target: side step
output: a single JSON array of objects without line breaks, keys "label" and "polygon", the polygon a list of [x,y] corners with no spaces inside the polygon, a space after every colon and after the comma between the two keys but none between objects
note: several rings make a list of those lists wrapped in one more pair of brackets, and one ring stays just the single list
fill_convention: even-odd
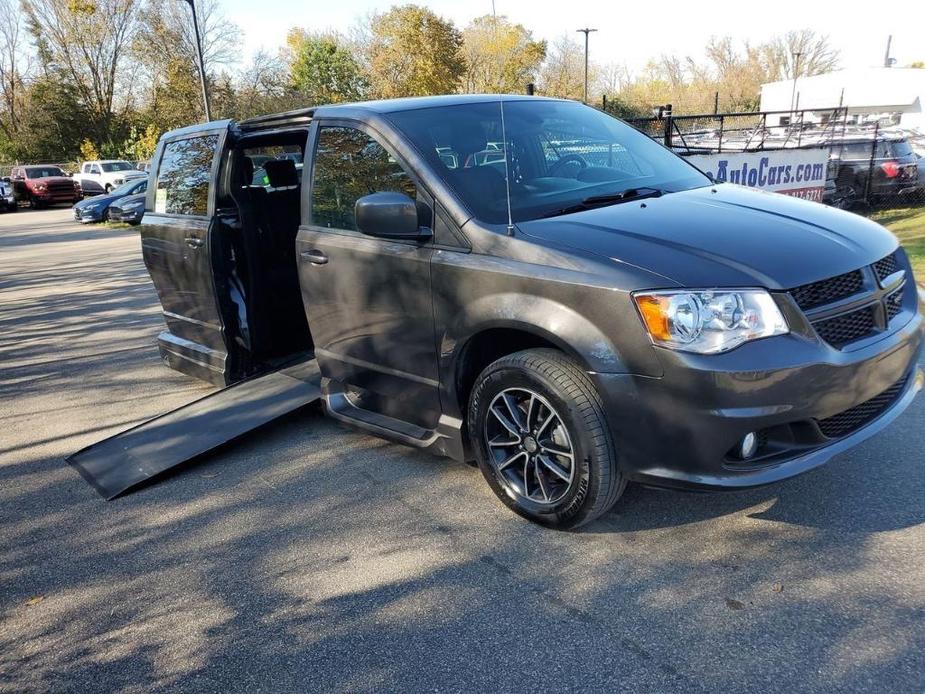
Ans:
[{"label": "side step", "polygon": [[284,368],[237,383],[80,450],[65,459],[106,499],[112,499],[157,475],[320,398],[320,373],[315,359],[308,359]]},{"label": "side step", "polygon": [[461,420],[445,415],[440,416],[436,429],[432,430],[394,418],[385,414],[360,407],[346,391],[344,385],[329,379],[323,379],[322,384],[323,401],[326,414],[334,419],[384,438],[417,448],[427,449],[434,454],[449,457],[462,462],[472,459],[472,455],[463,440]]}]

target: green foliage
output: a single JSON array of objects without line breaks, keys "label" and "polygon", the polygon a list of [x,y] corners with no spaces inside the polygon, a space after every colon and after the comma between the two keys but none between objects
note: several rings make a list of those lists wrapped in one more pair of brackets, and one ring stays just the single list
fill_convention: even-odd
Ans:
[{"label": "green foliage", "polygon": [[393,7],[389,12],[373,17],[371,25],[371,34],[368,49],[368,77],[373,95],[379,98],[387,98],[455,93],[466,68],[462,52],[462,36],[452,23],[441,18],[429,10],[415,5]]},{"label": "green foliage", "polygon": [[545,41],[534,41],[531,33],[521,25],[512,23],[505,18],[487,15],[473,19],[463,32],[463,54],[466,64],[466,70],[463,78],[462,89],[470,93],[489,93],[522,92],[526,84],[535,81],[539,68],[546,56],[547,46]]},{"label": "green foliage", "polygon": [[309,102],[319,104],[344,102],[361,100],[368,89],[368,85],[351,50],[347,47],[334,35],[312,35],[301,32],[291,32],[289,43],[292,56],[290,68],[290,80],[291,88],[305,97]]}]

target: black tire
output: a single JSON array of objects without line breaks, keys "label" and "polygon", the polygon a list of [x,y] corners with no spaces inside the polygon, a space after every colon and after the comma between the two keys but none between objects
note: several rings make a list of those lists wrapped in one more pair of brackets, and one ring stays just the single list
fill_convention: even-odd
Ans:
[{"label": "black tire", "polygon": [[[611,508],[625,489],[626,480],[619,470],[611,433],[605,418],[602,400],[588,376],[574,360],[554,349],[531,349],[508,355],[490,364],[479,376],[471,392],[468,411],[469,437],[482,474],[496,495],[514,512],[541,525],[558,529],[574,529],[597,518]],[[535,449],[547,450],[521,426],[520,443],[499,453],[498,446],[509,446],[508,442],[497,443],[498,437],[493,437],[489,447],[489,436],[499,420],[489,409],[507,394],[514,400],[521,393],[535,394],[543,420],[549,412],[556,415],[556,430],[563,438],[556,442],[553,437],[547,439],[558,445],[563,439],[572,456],[571,464],[565,465],[567,458],[557,458],[561,471],[569,473],[568,483],[547,474],[547,486],[542,484],[540,471],[549,472],[537,462],[531,463],[539,468],[529,472],[530,461],[545,457]],[[523,450],[517,465],[511,463],[504,474],[499,470],[511,458],[498,462],[509,451],[515,451]],[[561,496],[546,493],[549,479],[559,485]],[[531,429],[530,416],[524,412],[534,406],[520,408],[521,422]],[[538,501],[531,498],[530,479],[536,496],[538,490],[550,501]],[[521,459],[523,463],[522,485],[510,479],[518,474]]]}]

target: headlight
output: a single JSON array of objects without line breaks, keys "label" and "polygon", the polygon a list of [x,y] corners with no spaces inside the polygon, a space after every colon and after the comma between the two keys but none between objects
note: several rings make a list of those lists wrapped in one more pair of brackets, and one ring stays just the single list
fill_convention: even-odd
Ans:
[{"label": "headlight", "polygon": [[709,290],[682,290],[637,292],[633,296],[645,326],[654,344],[677,350],[706,354],[728,351],[750,340],[789,333],[789,329],[781,312],[768,292],[761,289],[743,289],[729,290],[713,289]]}]

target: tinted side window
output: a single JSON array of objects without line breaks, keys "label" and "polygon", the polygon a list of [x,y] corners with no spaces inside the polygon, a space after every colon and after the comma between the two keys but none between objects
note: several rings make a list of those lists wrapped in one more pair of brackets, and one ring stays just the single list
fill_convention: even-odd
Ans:
[{"label": "tinted side window", "polygon": [[416,199],[416,187],[411,179],[398,163],[376,140],[355,128],[343,127],[322,127],[319,132],[314,160],[311,212],[313,224],[337,229],[356,230],[354,207],[356,199],[372,193],[390,191],[406,193],[411,199]]},{"label": "tinted side window", "polygon": [[155,212],[159,213],[203,216],[207,214],[212,162],[219,139],[219,135],[206,135],[170,142],[165,146],[157,176],[155,203]]}]

